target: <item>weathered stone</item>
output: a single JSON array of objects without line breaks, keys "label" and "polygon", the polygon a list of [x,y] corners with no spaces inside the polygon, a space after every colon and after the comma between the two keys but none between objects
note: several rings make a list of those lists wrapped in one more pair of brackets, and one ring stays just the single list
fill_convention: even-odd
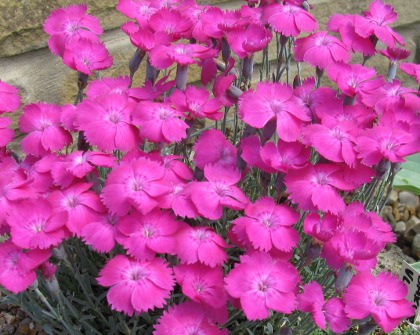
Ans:
[{"label": "weathered stone", "polygon": [[413,263],[414,261],[412,258],[406,255],[402,252],[400,248],[393,244],[392,244],[389,250],[383,251],[377,256],[378,263],[377,267],[374,269],[374,273],[377,273],[386,270],[398,275],[403,261],[405,260],[409,263]]},{"label": "weathered stone", "polygon": [[401,191],[399,194],[399,201],[401,205],[409,206],[415,208],[418,206],[419,206],[419,198],[418,196],[406,191]]},{"label": "weathered stone", "polygon": [[393,206],[398,200],[398,192],[396,190],[392,190],[389,197],[389,203],[390,201]]},{"label": "weathered stone", "polygon": [[420,234],[420,220],[418,217],[414,216],[412,216],[407,222],[407,232],[411,230],[413,230],[415,233]]},{"label": "weathered stone", "polygon": [[405,222],[403,221],[399,221],[395,224],[394,228],[394,232],[397,234],[403,234],[406,230],[407,226]]},{"label": "weathered stone", "polygon": [[393,210],[391,206],[385,206],[383,211],[382,213],[382,217],[385,221],[389,223],[393,226],[396,224],[396,221],[393,214]]},{"label": "weathered stone", "polygon": [[4,313],[4,315],[3,316],[6,321],[7,324],[13,324],[16,319],[16,316],[9,313]]},{"label": "weathered stone", "polygon": [[412,242],[411,249],[413,257],[420,258],[420,234],[416,234]]}]

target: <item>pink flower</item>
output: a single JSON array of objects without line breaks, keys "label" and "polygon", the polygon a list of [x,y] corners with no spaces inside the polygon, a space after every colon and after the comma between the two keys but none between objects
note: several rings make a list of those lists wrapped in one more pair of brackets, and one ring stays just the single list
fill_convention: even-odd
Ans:
[{"label": "pink flower", "polygon": [[151,30],[158,32],[163,32],[171,36],[173,42],[181,38],[189,38],[191,33],[192,22],[186,19],[182,15],[180,11],[176,9],[161,8],[153,14],[150,18],[149,23]]},{"label": "pink flower", "polygon": [[318,214],[312,213],[307,215],[304,220],[304,224],[303,228],[305,233],[319,241],[325,242],[331,239],[334,235],[338,228],[339,224],[338,217],[334,215],[328,213],[324,213],[322,219]]},{"label": "pink flower", "polygon": [[89,99],[85,100],[77,106],[78,110],[77,114],[76,125],[79,130],[83,131],[88,142],[92,145],[96,146],[100,149],[106,151],[118,150],[126,152],[139,146],[140,140],[137,128],[131,124],[131,117],[137,105],[133,102],[128,101],[128,96],[118,94],[111,94],[99,97],[94,100]]},{"label": "pink flower", "polygon": [[320,210],[334,214],[337,214],[345,209],[345,204],[337,190],[351,190],[355,187],[344,180],[340,166],[331,164],[319,164],[314,166],[310,165],[298,170],[292,170],[287,173],[284,181],[290,194],[289,198],[294,202],[297,203],[299,208],[305,211],[309,210],[314,211]]},{"label": "pink flower", "polygon": [[128,94],[130,83],[130,79],[127,75],[115,78],[110,78],[106,77],[100,80],[94,80],[90,82],[86,92],[87,97],[93,100],[94,99],[100,97],[100,96],[117,94],[126,95]]},{"label": "pink flower", "polygon": [[67,44],[66,48],[63,55],[63,62],[70,68],[81,73],[88,75],[92,75],[92,71],[104,70],[112,66],[113,60],[105,46],[105,45],[100,42],[95,42],[85,39],[80,39],[78,40],[73,40]]},{"label": "pink flower", "polygon": [[412,316],[415,312],[411,303],[406,300],[408,289],[397,277],[389,273],[381,272],[376,278],[370,272],[361,272],[352,278],[343,296],[346,314],[352,319],[361,320],[371,315],[377,324],[387,333],[391,331],[400,324],[402,319]]},{"label": "pink flower", "polygon": [[15,87],[4,82],[0,81],[0,114],[6,112],[13,112],[17,110],[20,106],[21,102],[21,99],[19,95],[19,90]]},{"label": "pink flower", "polygon": [[228,168],[220,164],[214,165],[205,165],[204,172],[205,178],[209,181],[199,182],[192,182],[189,186],[189,192],[191,192],[191,199],[200,214],[205,217],[211,220],[219,220],[222,216],[223,210],[223,206],[236,210],[240,210],[244,209],[249,201],[243,191],[235,185],[241,178],[241,174],[239,170]]},{"label": "pink flower", "polygon": [[327,159],[334,162],[343,162],[351,167],[355,167],[357,154],[355,150],[355,139],[352,135],[352,131],[357,130],[357,125],[353,122],[339,122],[333,118],[327,118],[326,116],[323,118],[324,124],[312,124],[305,127],[303,131],[303,142],[308,145],[312,146],[318,153]]},{"label": "pink flower", "polygon": [[169,187],[160,182],[164,175],[164,170],[161,164],[142,157],[113,168],[109,174],[107,180],[103,189],[101,197],[105,205],[109,208],[111,212],[121,216],[125,215],[133,207],[144,215],[148,213],[153,209],[159,205],[157,198],[170,191]]},{"label": "pink flower", "polygon": [[243,121],[251,126],[259,129],[264,127],[272,118],[276,118],[277,122],[277,132],[280,139],[287,142],[295,142],[300,135],[301,128],[305,122],[310,120],[304,109],[296,103],[296,99],[293,95],[293,89],[289,86],[278,83],[267,83],[261,82],[257,84],[255,91],[249,90],[242,94],[239,101],[239,114]]},{"label": "pink flower", "polygon": [[299,214],[284,205],[277,205],[272,198],[264,197],[259,199],[253,204],[249,204],[245,209],[245,216],[235,219],[232,223],[235,225],[241,225],[245,226],[248,237],[255,249],[268,252],[273,248],[278,250],[287,252],[292,250],[299,243],[299,233],[291,227],[299,221]]},{"label": "pink flower", "polygon": [[202,335],[227,335],[227,330],[219,330],[218,326],[209,319],[208,312],[203,306],[197,303],[187,301],[179,305],[172,306],[166,311],[163,314],[158,320],[158,324],[154,326],[155,328],[154,334],[157,335],[173,335],[172,334],[187,335],[196,333]]},{"label": "pink flower", "polygon": [[383,50],[379,50],[379,53],[384,56],[388,58],[390,61],[394,63],[398,61],[403,60],[409,57],[411,53],[409,50],[407,50],[399,48],[393,48],[387,47],[387,48]]},{"label": "pink flower", "polygon": [[270,42],[272,38],[272,34],[270,30],[266,29],[262,24],[253,23],[247,26],[245,30],[241,27],[234,28],[227,36],[227,40],[229,44],[233,51],[237,54],[239,58],[243,58],[250,57],[255,53],[264,49]]},{"label": "pink flower", "polygon": [[270,24],[274,31],[285,36],[290,36],[297,37],[302,32],[311,32],[318,29],[318,25],[314,17],[309,12],[298,6],[286,4],[286,5],[274,3],[263,7],[263,14],[262,18],[264,23]]},{"label": "pink flower", "polygon": [[166,82],[169,76],[169,74],[163,77],[155,83],[153,84],[150,80],[146,81],[143,87],[137,88],[139,87],[129,89],[129,96],[134,99],[138,101],[149,100],[155,100],[170,89],[175,85],[175,80],[173,80]]},{"label": "pink flower", "polygon": [[251,135],[253,136],[248,136],[241,139],[239,145],[240,152],[240,156],[249,166],[256,167],[267,173],[273,173],[277,171],[272,167],[268,164],[262,159],[261,149],[261,143],[260,139],[258,135]]},{"label": "pink flower", "polygon": [[66,189],[53,191],[48,198],[55,210],[65,212],[67,213],[67,219],[65,223],[70,232],[77,236],[81,236],[82,228],[87,224],[95,220],[99,212],[106,211],[97,194],[89,190],[92,184],[88,183],[77,183]]},{"label": "pink flower", "polygon": [[190,127],[180,118],[183,114],[170,106],[168,103],[160,103],[148,101],[141,101],[133,114],[133,124],[140,126],[140,133],[141,137],[153,142],[163,142],[165,143],[178,142],[187,137],[186,133],[186,129]]},{"label": "pink flower", "polygon": [[175,276],[177,281],[182,288],[182,292],[193,301],[211,306],[216,309],[225,306],[227,301],[227,296],[223,287],[223,272],[221,267],[211,268],[201,264],[197,263],[191,265],[178,265],[174,267]]},{"label": "pink flower", "polygon": [[225,250],[228,246],[224,240],[210,227],[191,227],[185,224],[179,231],[176,236],[178,243],[176,253],[182,264],[192,264],[198,262],[209,266],[213,268],[222,265],[227,259],[227,255]]},{"label": "pink flower", "polygon": [[420,86],[420,64],[408,63],[402,63],[401,65],[400,63],[400,68],[402,71],[415,78],[419,84]]},{"label": "pink flower", "polygon": [[234,267],[230,272],[225,279],[225,287],[228,293],[234,298],[240,299],[241,306],[248,320],[262,320],[268,318],[271,310],[282,313],[289,314],[295,310],[296,306],[296,295],[297,285],[300,281],[298,272],[290,263],[272,258],[269,254],[260,252],[241,256],[241,262]]},{"label": "pink flower", "polygon": [[155,308],[163,308],[166,303],[165,299],[169,298],[171,292],[174,286],[174,281],[171,269],[168,266],[163,259],[155,258],[147,262],[141,262],[127,257],[123,255],[118,255],[111,259],[100,272],[97,281],[102,286],[111,287],[107,294],[107,299],[112,308],[117,311],[123,312],[130,316],[135,312],[137,313],[146,312]]},{"label": "pink flower", "polygon": [[129,18],[135,19],[141,24],[147,24],[151,17],[159,8],[150,3],[150,1],[142,0],[119,0],[118,5],[117,3],[116,9]]},{"label": "pink flower", "polygon": [[52,12],[45,22],[44,27],[45,32],[51,36],[48,43],[50,49],[55,55],[63,56],[67,44],[73,41],[83,38],[95,42],[99,40],[98,35],[102,34],[103,30],[100,25],[99,21],[96,17],[86,14],[87,10],[87,6],[83,4],[81,5],[71,5],[67,7],[58,9]]},{"label": "pink flower", "polygon": [[117,231],[116,226],[121,218],[114,214],[108,213],[104,213],[99,213],[91,217],[91,218],[81,229],[80,235],[85,243],[92,246],[93,249],[99,252],[104,253],[108,253],[114,248],[116,239],[116,235]]},{"label": "pink flower", "polygon": [[325,303],[322,287],[316,282],[311,282],[304,286],[304,290],[298,297],[299,304],[298,309],[302,311],[311,313],[314,321],[317,326],[326,331],[326,321],[327,321],[332,331],[336,333],[341,333],[349,329],[351,323],[349,318],[344,314],[344,304],[341,299],[335,298],[331,298]]},{"label": "pink flower", "polygon": [[325,69],[330,65],[336,62],[349,62],[351,57],[346,47],[336,38],[330,35],[325,31],[321,31],[316,33],[312,34],[307,37],[297,39],[295,43],[294,52],[296,61],[302,62],[306,62],[321,69]]},{"label": "pink flower", "polygon": [[363,131],[360,136],[356,138],[358,156],[364,165],[372,166],[378,163],[383,159],[385,159],[391,162],[405,162],[405,157],[415,153],[420,150],[420,147],[417,138],[411,133],[389,126],[378,125],[373,128]]},{"label": "pink flower", "polygon": [[194,146],[194,161],[197,167],[204,169],[207,164],[220,164],[226,167],[236,168],[237,151],[234,145],[226,139],[224,134],[218,130],[212,129],[202,133],[198,140]]},{"label": "pink flower", "polygon": [[155,209],[145,215],[140,215],[136,212],[122,218],[118,224],[117,229],[121,233],[118,237],[118,242],[123,245],[129,254],[140,261],[145,261],[153,259],[157,253],[166,254],[175,254],[176,240],[174,235],[178,229],[178,223],[174,215],[168,212],[163,212],[158,209]]},{"label": "pink flower", "polygon": [[0,147],[6,147],[8,143],[10,143],[13,139],[14,135],[14,131],[10,128],[11,123],[12,125],[12,121],[10,118],[6,118],[2,117],[1,119],[0,117]]},{"label": "pink flower", "polygon": [[358,64],[349,64],[337,63],[328,67],[328,75],[330,79],[337,83],[338,88],[347,96],[352,97],[355,95],[366,94],[377,87],[372,87],[372,81],[369,80],[376,75],[376,71],[372,68],[368,68]]},{"label": "pink flower", "polygon": [[149,52],[155,47],[159,45],[170,45],[172,40],[171,35],[165,32],[159,31],[154,31],[149,28],[141,28],[137,26],[134,22],[129,21],[124,24],[121,28],[129,37],[132,44],[141,50]]},{"label": "pink flower", "polygon": [[194,64],[201,60],[214,57],[216,54],[216,50],[208,47],[197,44],[173,44],[169,46],[162,45],[158,45],[150,51],[150,61],[152,65],[158,69],[163,69],[167,68],[173,64],[174,62],[180,65],[189,65]]},{"label": "pink flower", "polygon": [[355,30],[357,34],[363,37],[369,37],[374,36],[389,47],[394,48],[396,43],[403,45],[405,44],[403,37],[398,34],[387,25],[391,24],[397,20],[397,14],[391,5],[384,4],[382,0],[373,0],[369,7],[369,11],[364,12],[364,17],[357,15],[354,22]]},{"label": "pink flower", "polygon": [[188,85],[184,92],[178,89],[173,92],[170,97],[170,101],[178,111],[185,113],[188,113],[188,118],[193,119],[197,118],[200,119],[207,118],[213,120],[218,120],[222,117],[222,113],[220,111],[222,105],[219,99],[210,99],[210,94],[208,90],[203,87],[197,87]]},{"label": "pink flower", "polygon": [[309,162],[310,154],[310,148],[304,145],[300,142],[285,142],[280,139],[277,143],[277,147],[273,142],[268,142],[261,148],[260,152],[261,158],[263,162],[277,171],[287,173],[289,170],[298,169],[304,166]]},{"label": "pink flower", "polygon": [[36,249],[27,251],[17,246],[10,241],[0,243],[0,284],[8,290],[15,294],[17,294],[27,289],[30,285],[34,283],[37,277],[35,270],[39,266],[51,256],[50,250],[42,250]]},{"label": "pink flower", "polygon": [[354,52],[361,52],[365,56],[373,56],[375,52],[376,41],[374,41],[368,37],[363,37],[356,33],[355,21],[356,15],[352,15],[348,14],[344,15],[340,14],[333,14],[329,19],[327,23],[328,30],[335,32],[339,32],[341,38],[343,42],[348,48]]},{"label": "pink flower", "polygon": [[40,103],[26,105],[19,120],[19,130],[28,134],[22,141],[22,147],[25,153],[37,156],[43,156],[52,151],[57,151],[71,144],[72,140],[71,134],[62,127],[60,118],[61,110],[59,106],[52,104],[40,102]]},{"label": "pink flower", "polygon": [[54,210],[50,202],[41,198],[36,200],[24,200],[15,204],[8,212],[7,222],[11,228],[11,235],[13,243],[23,248],[32,249],[38,248],[41,249],[47,249],[53,246],[57,246],[61,241],[69,236],[68,230],[65,226],[67,219],[67,213],[52,211]]}]

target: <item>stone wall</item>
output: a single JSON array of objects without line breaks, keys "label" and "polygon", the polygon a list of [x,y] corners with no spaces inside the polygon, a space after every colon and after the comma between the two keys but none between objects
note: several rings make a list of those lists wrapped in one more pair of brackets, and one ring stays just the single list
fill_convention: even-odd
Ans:
[{"label": "stone wall", "polygon": [[[102,39],[106,44],[114,58],[114,66],[103,73],[104,77],[128,74],[127,64],[135,50],[124,33],[120,31],[119,26],[127,19],[114,9],[118,0],[17,0],[0,0],[0,80],[5,81],[20,88],[24,103],[43,101],[59,103],[72,103],[77,90],[76,83],[76,74],[63,65],[61,59],[51,54],[47,47],[48,36],[43,32],[42,25],[45,19],[53,9],[73,3],[86,3],[89,8],[89,13],[98,17],[105,31]],[[393,27],[406,38],[407,46],[412,52],[410,59],[420,61],[420,0],[386,0],[393,5],[399,14],[399,19]],[[323,27],[329,16],[334,13],[358,13],[367,9],[370,1],[366,0],[313,0],[309,2],[314,5],[313,13]],[[237,8],[245,3],[241,1],[210,0],[205,3],[214,3],[224,8]],[[387,61],[382,58],[378,57],[368,62],[376,63],[386,73]],[[191,69],[190,73],[192,80],[198,79],[198,72]],[[141,81],[139,74],[136,84],[140,85]],[[406,76],[403,80],[410,80]]]}]

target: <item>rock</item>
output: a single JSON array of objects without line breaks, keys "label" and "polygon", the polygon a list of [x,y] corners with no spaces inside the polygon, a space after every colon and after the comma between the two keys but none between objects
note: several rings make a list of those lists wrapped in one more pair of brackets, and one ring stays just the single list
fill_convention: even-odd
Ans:
[{"label": "rock", "polygon": [[412,230],[413,231],[417,234],[420,234],[420,220],[418,217],[414,216],[412,216],[407,222],[407,226],[406,230],[407,232]]},{"label": "rock", "polygon": [[7,324],[14,324],[12,323],[16,320],[16,316],[8,313],[4,313],[4,318]]},{"label": "rock", "polygon": [[404,234],[404,233],[406,230],[407,226],[405,222],[403,221],[399,221],[395,224],[394,228],[394,232],[397,234]]},{"label": "rock", "polygon": [[390,244],[390,249],[382,252],[378,255],[377,260],[378,258],[378,264],[374,271],[375,274],[382,271],[389,271],[393,273],[398,275],[403,261],[405,260],[409,263],[413,263],[414,259],[404,254],[400,248],[394,244]]},{"label": "rock", "polygon": [[419,198],[418,196],[406,191],[403,191],[399,193],[399,201],[401,205],[406,205],[404,206],[409,207],[416,208],[418,205],[419,207]]},{"label": "rock", "polygon": [[398,192],[396,190],[392,190],[389,197],[389,200],[388,200],[391,204],[391,205],[395,204],[398,200]]},{"label": "rock", "polygon": [[13,325],[7,324],[3,327],[3,330],[5,332],[1,334],[13,334],[15,330],[15,327]]},{"label": "rock", "polygon": [[420,258],[420,234],[416,234],[412,242],[411,251],[413,256],[417,258]]},{"label": "rock", "polygon": [[384,220],[385,221],[389,223],[393,226],[395,226],[396,222],[396,221],[393,214],[393,208],[390,206],[385,206],[383,211],[382,213],[382,217]]}]

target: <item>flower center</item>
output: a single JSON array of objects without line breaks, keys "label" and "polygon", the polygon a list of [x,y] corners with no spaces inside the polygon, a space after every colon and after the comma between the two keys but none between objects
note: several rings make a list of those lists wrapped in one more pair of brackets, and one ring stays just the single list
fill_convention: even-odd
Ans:
[{"label": "flower center", "polygon": [[129,181],[129,187],[131,191],[138,192],[143,191],[146,185],[146,181],[143,177],[139,176],[137,176]]},{"label": "flower center", "polygon": [[128,279],[133,281],[137,281],[145,279],[147,277],[147,273],[144,268],[138,266],[134,266],[136,267],[131,268],[128,273]]},{"label": "flower center", "polygon": [[117,111],[111,111],[108,115],[108,120],[112,123],[116,124],[120,122],[121,120],[121,113]]}]

